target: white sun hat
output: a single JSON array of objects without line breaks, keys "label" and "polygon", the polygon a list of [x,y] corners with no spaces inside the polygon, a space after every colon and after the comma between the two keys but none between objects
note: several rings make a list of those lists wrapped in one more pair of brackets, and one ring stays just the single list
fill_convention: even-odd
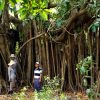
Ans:
[{"label": "white sun hat", "polygon": [[8,64],[9,66],[15,64],[15,63],[12,59],[9,64],[8,62]]},{"label": "white sun hat", "polygon": [[17,57],[13,54],[11,54],[10,57],[14,58]]},{"label": "white sun hat", "polygon": [[36,62],[36,64],[39,64],[39,62]]}]

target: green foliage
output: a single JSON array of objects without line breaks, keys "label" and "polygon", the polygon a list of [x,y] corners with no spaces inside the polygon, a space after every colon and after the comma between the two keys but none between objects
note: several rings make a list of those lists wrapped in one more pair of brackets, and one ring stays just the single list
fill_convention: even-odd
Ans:
[{"label": "green foliage", "polygon": [[[69,99],[67,100],[71,99],[71,96],[68,96],[60,90],[59,83],[60,79],[56,76],[52,79],[48,78],[50,77],[45,76],[44,79],[45,83],[43,88],[40,92],[34,91],[32,95],[31,93],[31,97],[30,95],[29,97],[27,93],[28,87],[23,87],[25,88],[21,89],[21,91],[17,93],[14,93],[12,96],[14,97],[11,99],[16,100],[29,100],[27,99],[32,100],[65,100]],[[77,97],[78,100],[81,100],[79,99],[81,98]]]},{"label": "green foliage", "polygon": [[[93,23],[90,27],[89,27],[92,32],[96,33],[98,28],[99,26],[100,28],[100,23],[98,22]],[[99,19],[99,18],[98,17],[98,19]]]},{"label": "green foliage", "polygon": [[37,100],[48,100],[52,99],[54,91],[53,93],[53,90],[52,90],[48,88],[47,90],[42,90],[44,91],[37,93],[38,92],[34,92],[34,99]]},{"label": "green foliage", "polygon": [[53,15],[49,16],[54,20],[55,20],[55,27],[57,28],[61,27],[61,26],[69,16],[70,14],[69,10],[71,9],[71,2],[70,4],[69,0],[60,0],[57,4],[57,5],[53,10],[52,8],[52,13],[55,9],[55,12],[51,14]]},{"label": "green foliage", "polygon": [[15,6],[16,2],[16,0],[9,0],[10,5],[13,7]]},{"label": "green foliage", "polygon": [[100,4],[97,4],[99,3],[95,0],[93,1],[92,1],[91,5],[90,3],[88,9],[90,13],[95,14],[91,16],[96,17],[96,20],[91,24],[89,28],[91,31],[96,33],[99,26],[100,29]]},{"label": "green foliage", "polygon": [[1,12],[4,8],[5,2],[5,0],[0,0],[0,10]]},{"label": "green foliage", "polygon": [[96,96],[100,96],[99,92],[98,94],[97,91],[97,86],[98,80],[96,83],[92,84],[91,88],[90,88],[86,90],[86,94],[88,95],[89,100],[95,100],[96,98]]},{"label": "green foliage", "polygon": [[97,92],[98,86],[97,87],[98,81],[95,82],[97,83],[92,84],[91,88],[90,88],[86,90],[86,94],[88,95],[89,100],[96,100],[96,97],[100,97],[100,92]]},{"label": "green foliage", "polygon": [[63,16],[65,20],[68,16],[70,14],[65,12],[67,12],[71,9],[71,5],[69,1],[70,0],[62,0],[61,4],[60,2],[60,7],[58,9],[59,14],[58,12],[60,18],[61,17],[62,19],[62,15]]},{"label": "green foliage", "polygon": [[93,63],[92,56],[89,56],[85,58],[79,62],[76,66],[76,70],[79,70],[82,76],[83,76],[82,79],[83,86],[86,86],[84,87],[88,86],[87,79],[87,78],[91,78],[90,77],[88,74],[89,70],[90,72],[91,64]]},{"label": "green foliage", "polygon": [[9,0],[10,5],[11,3],[11,8],[14,9],[16,8],[16,10],[20,19],[24,20],[25,19],[34,19],[35,18],[37,14],[41,14],[40,15],[43,20],[47,20],[48,18],[48,13],[50,13],[50,9],[47,9],[48,4],[48,0]]},{"label": "green foliage", "polygon": [[45,20],[49,19],[48,18],[47,13],[45,11],[41,11],[43,12],[40,12],[41,17]]},{"label": "green foliage", "polygon": [[58,28],[62,25],[64,21],[58,18],[56,21],[56,25]]},{"label": "green foliage", "polygon": [[95,100],[95,91],[94,93],[93,89],[89,88],[91,89],[87,89],[86,92],[88,96],[89,100]]},{"label": "green foliage", "polygon": [[44,77],[44,87],[42,88],[46,89],[44,88],[49,88],[53,90],[55,90],[59,89],[60,85],[60,78],[59,80],[58,76],[56,76],[52,79],[49,78],[51,77]]},{"label": "green foliage", "polygon": [[60,1],[59,1],[58,5],[55,9],[57,13],[54,13],[52,17],[56,19],[63,20],[63,21],[68,18],[70,12],[68,11],[71,9],[71,5],[69,1],[70,0],[62,0]]},{"label": "green foliage", "polygon": [[89,56],[85,58],[79,62],[76,66],[77,67],[76,70],[78,70],[79,68],[80,73],[84,75],[84,74],[88,75],[88,71],[90,70],[90,65],[93,63],[92,56]]},{"label": "green foliage", "polygon": [[[59,78],[57,77],[52,78],[54,79],[50,79],[50,78],[45,76],[45,81],[44,79],[45,83],[42,90],[40,92],[34,91],[32,95],[30,95],[32,96],[27,98],[30,100],[58,100],[60,97],[60,100],[66,100],[66,96],[67,97],[63,92],[62,94],[60,89],[58,88],[60,88],[59,85]],[[26,92],[28,88],[27,87],[23,87],[25,88],[21,89],[21,91],[17,93],[14,93],[13,96],[13,100],[26,100],[27,96]]]},{"label": "green foliage", "polygon": [[20,43],[16,42],[15,53],[18,54],[19,50],[19,44]]},{"label": "green foliage", "polygon": [[21,88],[21,91],[18,93],[14,93],[12,96],[13,100],[26,100],[26,94],[25,93],[27,89],[25,86],[22,90]]},{"label": "green foliage", "polygon": [[60,100],[67,100],[67,94],[66,97],[64,93],[61,93],[60,96]]},{"label": "green foliage", "polygon": [[63,93],[58,94],[54,91],[51,89],[47,89],[46,91],[38,92],[40,93],[34,92],[34,100],[67,100],[67,95],[66,95]]},{"label": "green foliage", "polygon": [[34,99],[37,100],[60,100],[58,99],[62,100],[66,100],[66,99],[67,95],[66,97],[64,93],[61,93],[60,86],[60,82],[59,84],[60,79],[56,76],[52,79],[50,79],[50,77],[45,76],[44,79],[44,85],[42,91],[38,93],[35,91],[34,94]]}]

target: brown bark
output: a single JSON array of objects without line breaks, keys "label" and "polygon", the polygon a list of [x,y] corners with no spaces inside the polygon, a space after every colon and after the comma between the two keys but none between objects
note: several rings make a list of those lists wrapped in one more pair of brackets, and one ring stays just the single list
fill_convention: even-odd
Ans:
[{"label": "brown bark", "polygon": [[19,24],[23,22],[17,18],[10,15],[9,16],[9,22],[11,22],[15,24]]},{"label": "brown bark", "polygon": [[[27,51],[28,55],[27,53],[28,57],[27,70],[27,80],[29,84],[31,80],[31,77],[32,65],[33,67],[32,62],[32,50],[33,46],[31,41],[27,46],[28,48],[27,50],[28,52]],[[30,22],[29,27],[29,38],[32,38],[32,29],[31,31],[32,27]]]},{"label": "brown bark", "polygon": [[[48,73],[49,78],[51,74],[50,69],[50,61],[49,57],[50,59],[49,54],[49,48],[48,41],[49,40],[45,39],[46,45],[46,57],[47,61],[46,59],[47,63]],[[47,36],[47,33],[46,34]]]}]

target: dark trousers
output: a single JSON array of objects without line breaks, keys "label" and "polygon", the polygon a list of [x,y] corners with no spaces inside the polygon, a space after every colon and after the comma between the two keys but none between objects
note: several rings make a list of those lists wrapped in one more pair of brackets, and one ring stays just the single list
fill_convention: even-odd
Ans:
[{"label": "dark trousers", "polygon": [[38,93],[41,89],[41,82],[39,82],[39,79],[34,79],[34,89],[38,91]]}]

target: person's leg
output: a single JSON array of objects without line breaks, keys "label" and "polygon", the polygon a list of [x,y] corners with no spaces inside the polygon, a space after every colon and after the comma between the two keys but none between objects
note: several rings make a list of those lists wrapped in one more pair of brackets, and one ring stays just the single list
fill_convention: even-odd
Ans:
[{"label": "person's leg", "polygon": [[12,84],[14,83],[10,82],[10,86],[9,89],[8,94],[12,94],[13,90]]},{"label": "person's leg", "polygon": [[10,91],[14,90],[13,89],[12,84],[13,86],[13,82],[10,82]]},{"label": "person's leg", "polygon": [[39,79],[35,79],[34,82],[34,89],[38,91],[38,93],[41,89],[41,82],[40,84]]},{"label": "person's leg", "polygon": [[34,90],[37,90],[37,81],[38,80],[34,79]]},{"label": "person's leg", "polygon": [[13,90],[15,86],[15,81],[13,79],[10,83],[10,88],[9,93],[12,94],[13,92]]}]

